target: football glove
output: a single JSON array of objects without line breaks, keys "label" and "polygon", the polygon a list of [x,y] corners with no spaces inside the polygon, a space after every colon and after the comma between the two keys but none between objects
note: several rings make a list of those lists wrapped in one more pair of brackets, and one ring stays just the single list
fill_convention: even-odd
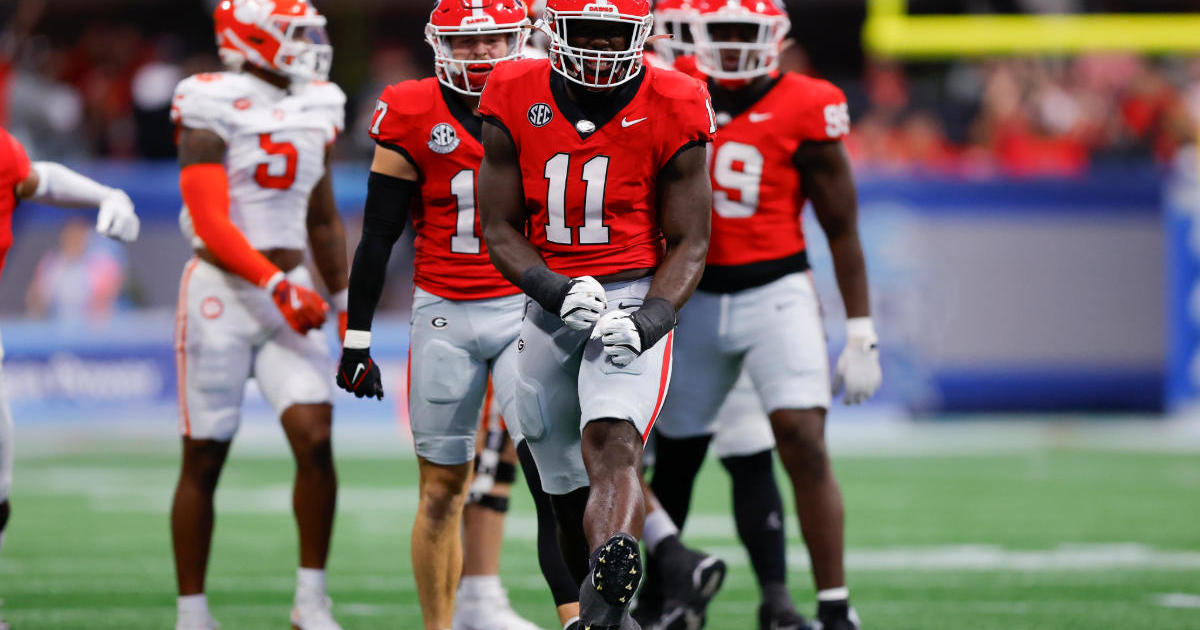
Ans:
[{"label": "football glove", "polygon": [[119,190],[115,190],[104,198],[99,207],[96,225],[96,231],[103,236],[126,242],[133,242],[137,239],[140,229],[140,221],[134,210],[133,202],[125,192]]},{"label": "football glove", "polygon": [[667,300],[660,298],[649,298],[638,309],[631,311],[614,311],[607,313],[599,319],[592,334],[602,340],[604,353],[616,367],[626,367],[636,359],[644,350],[652,347],[675,327],[677,316],[674,306]]},{"label": "football glove", "polygon": [[302,335],[315,328],[321,327],[324,323],[328,306],[322,298],[314,291],[305,287],[293,285],[286,279],[284,273],[280,270],[267,282],[267,287],[276,305],[291,328]]},{"label": "football glove", "polygon": [[559,310],[559,315],[567,326],[578,332],[593,327],[607,306],[606,293],[602,285],[591,276],[583,276],[571,280],[568,290]]},{"label": "football glove", "polygon": [[593,337],[598,337],[602,341],[604,353],[613,364],[618,367],[626,367],[643,352],[641,336],[636,325],[628,313],[621,311],[612,311],[602,316],[596,323],[593,333]]},{"label": "football glove", "polygon": [[372,397],[382,400],[384,395],[380,370],[370,357],[369,348],[354,349],[350,348],[343,348],[336,378],[336,382],[339,387],[354,394],[357,398]]},{"label": "football glove", "polygon": [[875,394],[881,384],[882,375],[877,344],[878,340],[871,319],[867,317],[847,319],[847,342],[837,362],[833,386],[833,395],[844,389],[843,402],[849,405],[862,403]]}]

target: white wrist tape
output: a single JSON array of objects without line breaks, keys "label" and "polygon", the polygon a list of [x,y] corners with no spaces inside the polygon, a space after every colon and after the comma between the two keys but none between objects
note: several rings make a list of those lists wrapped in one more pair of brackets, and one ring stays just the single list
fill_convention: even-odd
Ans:
[{"label": "white wrist tape", "polygon": [[32,198],[36,202],[59,206],[96,207],[107,197],[117,191],[98,183],[60,164],[52,162],[35,162],[31,165],[38,175],[38,186]]},{"label": "white wrist tape", "polygon": [[847,338],[864,338],[876,339],[877,337],[871,317],[858,317],[856,318],[850,318],[846,320],[846,332]]},{"label": "white wrist tape", "polygon": [[367,349],[370,347],[371,335],[370,331],[351,330],[347,330],[345,336],[343,343],[343,347],[349,349]]}]

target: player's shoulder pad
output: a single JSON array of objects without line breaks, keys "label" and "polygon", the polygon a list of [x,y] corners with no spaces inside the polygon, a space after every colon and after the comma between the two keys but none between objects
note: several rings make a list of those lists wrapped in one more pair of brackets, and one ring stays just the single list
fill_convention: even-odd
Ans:
[{"label": "player's shoulder pad", "polygon": [[225,72],[215,72],[196,74],[184,79],[176,86],[174,97],[174,105],[181,108],[193,108],[198,106],[231,103],[244,96],[249,92],[248,86],[237,73]]},{"label": "player's shoulder pad", "polygon": [[678,71],[653,67],[649,67],[647,77],[656,93],[667,99],[679,101],[707,100],[708,96],[707,86],[698,79]]},{"label": "player's shoulder pad", "polygon": [[239,73],[223,72],[196,74],[183,80],[177,85],[173,98],[170,116],[173,123],[183,126],[214,131],[224,138],[227,134],[238,111],[236,105],[243,99],[253,95],[252,88]]},{"label": "player's shoulder pad", "polygon": [[382,92],[378,99],[388,104],[389,109],[389,115],[414,116],[426,113],[433,109],[438,93],[439,81],[435,78],[431,78],[408,80],[388,86]]},{"label": "player's shoulder pad", "polygon": [[829,81],[793,72],[788,72],[783,75],[781,82],[788,92],[795,95],[798,104],[823,106],[827,104],[844,102],[846,98],[842,90]]},{"label": "player's shoulder pad", "polygon": [[312,107],[344,108],[348,98],[343,91],[337,84],[327,81],[311,81],[304,85],[299,93],[303,96],[307,104]]},{"label": "player's shoulder pad", "polygon": [[504,61],[496,65],[488,79],[489,84],[496,80],[503,81],[516,79],[529,74],[548,67],[550,63],[548,59],[544,58],[524,58],[519,59]]}]

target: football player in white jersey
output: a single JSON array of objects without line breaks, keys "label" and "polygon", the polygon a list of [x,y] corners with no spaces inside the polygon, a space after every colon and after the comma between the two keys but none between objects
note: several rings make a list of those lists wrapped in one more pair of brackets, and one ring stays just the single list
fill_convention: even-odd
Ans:
[{"label": "football player in white jersey", "polygon": [[335,509],[336,479],[331,449],[331,358],[321,329],[330,306],[315,292],[303,262],[306,245],[311,246],[314,263],[344,323],[347,277],[344,230],[334,202],[328,163],[329,147],[344,126],[344,93],[326,79],[333,55],[324,32],[325,19],[305,0],[223,0],[213,12],[219,51],[230,71],[192,76],[177,86],[170,117],[178,126],[181,191],[185,204],[180,223],[195,252],[181,280],[176,336],[183,461],[174,499],[171,521],[179,592],[177,630],[205,630],[218,627],[209,614],[204,585],[214,518],[212,496],[238,424],[245,382],[252,377],[279,417],[297,462],[293,501],[300,542],[297,588],[290,621],[296,630],[341,630],[331,614],[324,573]]}]

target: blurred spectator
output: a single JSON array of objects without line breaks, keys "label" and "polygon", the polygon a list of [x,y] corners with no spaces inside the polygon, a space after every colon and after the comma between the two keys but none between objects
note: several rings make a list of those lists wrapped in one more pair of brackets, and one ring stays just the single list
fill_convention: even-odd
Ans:
[{"label": "blurred spectator", "polygon": [[40,260],[26,297],[27,314],[34,318],[49,318],[67,324],[103,321],[114,312],[124,281],[124,264],[117,251],[105,240],[95,236],[89,221],[82,218],[74,218],[66,223],[60,232],[58,249],[46,252]]}]

